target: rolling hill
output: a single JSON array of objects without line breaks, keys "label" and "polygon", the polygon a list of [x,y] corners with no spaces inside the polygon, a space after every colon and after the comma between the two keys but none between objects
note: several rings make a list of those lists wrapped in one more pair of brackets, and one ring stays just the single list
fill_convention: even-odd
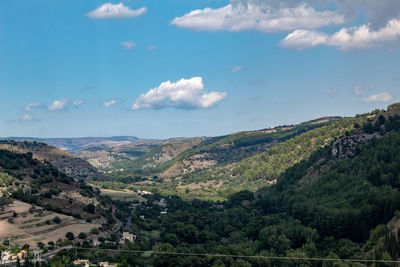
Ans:
[{"label": "rolling hill", "polygon": [[[234,191],[223,200],[217,201],[208,196],[208,200],[190,199],[196,192],[192,190],[186,196],[177,190],[167,198],[163,193],[150,195],[148,202],[136,206],[135,212],[129,213],[132,220],[131,230],[144,238],[125,248],[129,250],[147,249],[151,241],[151,250],[163,252],[130,256],[128,252],[117,255],[112,259],[117,262],[127,262],[132,265],[145,264],[156,266],[363,266],[395,266],[400,259],[400,155],[400,104],[390,106],[386,111],[380,110],[358,116],[334,121],[330,124],[304,132],[281,143],[260,154],[248,158],[235,165],[248,164],[243,173],[236,174],[245,184],[259,180],[258,186],[247,190]],[[276,172],[269,172],[263,164],[269,165],[275,160],[281,163]],[[282,166],[293,152],[301,159],[291,164]],[[268,151],[279,147],[283,149],[272,153]],[[176,194],[182,194],[186,199],[179,198]],[[251,171],[254,165],[255,176]],[[234,167],[227,170],[233,172]],[[266,183],[272,179],[274,183]]]},{"label": "rolling hill", "polygon": [[[117,161],[113,164],[111,178],[115,181],[133,185],[142,190],[156,190],[164,194],[172,195],[177,194],[187,199],[195,199],[193,198],[220,200],[226,199],[234,193],[243,190],[257,191],[261,187],[276,183],[278,177],[288,169],[303,160],[307,160],[313,153],[324,147],[329,146],[341,138],[360,132],[360,127],[365,124],[373,124],[380,113],[385,117],[398,115],[399,111],[395,103],[389,107],[387,111],[376,110],[370,113],[347,118],[335,117],[326,117],[295,125],[286,125],[268,129],[240,132],[224,136],[196,138],[172,141],[162,144],[138,157]],[[338,142],[339,150],[351,144],[358,145],[374,137],[364,135],[356,140]],[[123,145],[117,149],[123,149]]]},{"label": "rolling hill", "polygon": [[14,137],[0,138],[4,140],[27,141],[33,141],[45,143],[49,145],[53,146],[70,153],[74,153],[81,150],[90,149],[104,149],[116,147],[123,145],[144,141],[147,140],[132,136],[115,136],[113,137],[93,137],[71,138],[46,138],[24,137]]},{"label": "rolling hill", "polygon": [[4,140],[0,142],[0,149],[3,149],[19,153],[31,153],[33,158],[37,159],[41,161],[47,161],[53,165],[59,170],[75,178],[80,179],[86,179],[103,180],[107,178],[89,163],[68,153],[53,146],[47,145],[47,144],[35,141],[24,141]]},{"label": "rolling hill", "polygon": [[[287,265],[312,266],[326,266],[320,259],[327,259],[335,266],[368,266],[362,264],[374,262],[385,264],[400,259],[400,190],[400,104],[393,104],[386,110],[377,110],[351,118],[326,118],[301,124],[210,138],[181,139],[162,144],[133,160],[129,170],[112,172],[112,181],[90,181],[103,190],[116,194],[114,203],[110,198],[100,196],[98,190],[61,172],[47,160],[28,152],[22,152],[25,142],[16,142],[0,150],[0,203],[4,213],[14,223],[1,221],[1,227],[20,242],[30,242],[41,233],[47,242],[51,232],[54,237],[62,236],[56,231],[71,231],[70,225],[80,225],[82,229],[99,226],[109,232],[121,228],[121,221],[130,221],[125,228],[137,237],[136,241],[122,245],[104,243],[99,247],[137,251],[156,251],[161,253],[98,253],[97,246],[86,243],[87,247],[96,249],[79,251],[80,257],[126,263],[131,265],[176,266],[188,265],[209,266],[281,266],[283,258],[293,260]],[[133,198],[136,189],[153,190],[138,198]],[[56,149],[43,144],[39,144],[44,155]],[[66,251],[67,261],[78,256],[72,251]],[[202,257],[203,253],[225,255],[220,257]],[[22,215],[11,219],[14,210]],[[62,220],[59,226],[55,221],[55,216]],[[29,216],[31,205],[36,207]],[[10,199],[17,200],[10,206]],[[163,253],[174,253],[173,257]]]},{"label": "rolling hill", "polygon": [[173,194],[177,193],[184,197],[208,199],[224,199],[233,193],[245,189],[254,191],[263,186],[273,183],[277,176],[289,167],[302,160],[307,158],[311,153],[328,144],[336,138],[354,129],[354,124],[364,121],[365,117],[352,118],[326,117],[296,125],[287,125],[263,130],[241,132],[219,137],[197,138],[164,144],[135,159],[130,162],[126,162],[126,168],[116,169],[112,177],[116,180],[129,181],[142,189],[149,190],[156,189],[164,193]]},{"label": "rolling hill", "polygon": [[44,157],[47,147],[52,153],[55,149],[44,144],[33,142],[29,144],[30,148],[34,147],[41,150],[40,158],[31,152],[22,153],[20,147],[26,146],[26,142],[4,141],[7,146],[0,147],[0,238],[21,245],[27,244],[33,247],[37,247],[39,241],[53,242],[65,238],[66,232],[72,232],[76,234],[83,232],[89,236],[92,228],[101,229],[102,233],[107,235],[119,221],[115,219],[112,212],[114,206],[110,199],[100,195],[100,191],[86,184],[84,180],[78,180],[61,171]]}]

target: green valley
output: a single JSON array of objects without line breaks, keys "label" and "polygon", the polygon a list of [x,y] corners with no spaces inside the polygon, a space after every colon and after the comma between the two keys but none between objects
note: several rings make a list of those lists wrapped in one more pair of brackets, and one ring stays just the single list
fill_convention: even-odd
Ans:
[{"label": "green valley", "polygon": [[[78,258],[87,258],[91,263],[99,260],[118,263],[122,266],[137,265],[166,266],[312,266],[368,266],[372,263],[382,266],[392,266],[399,258],[400,238],[400,111],[398,103],[389,106],[387,110],[379,110],[349,118],[329,117],[294,125],[236,133],[224,136],[175,139],[119,146],[115,153],[127,153],[145,148],[142,152],[119,162],[111,172],[100,168],[101,176],[78,176],[80,168],[87,169],[80,159],[42,143],[33,142],[2,141],[0,153],[0,180],[2,215],[0,234],[6,242],[13,242],[16,251],[28,247],[40,248],[46,253],[58,247],[49,262],[68,265]],[[67,175],[63,170],[68,163],[74,163],[74,171]],[[64,164],[60,164],[60,159],[68,159]]]}]

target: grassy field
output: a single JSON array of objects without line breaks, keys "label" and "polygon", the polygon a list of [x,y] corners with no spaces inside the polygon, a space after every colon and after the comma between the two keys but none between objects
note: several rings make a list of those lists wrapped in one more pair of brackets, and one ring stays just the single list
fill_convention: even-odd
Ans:
[{"label": "grassy field", "polygon": [[140,196],[135,192],[128,189],[115,190],[111,189],[105,189],[99,188],[101,192],[102,195],[105,195],[110,197],[115,200],[135,201],[145,201],[145,199]]}]

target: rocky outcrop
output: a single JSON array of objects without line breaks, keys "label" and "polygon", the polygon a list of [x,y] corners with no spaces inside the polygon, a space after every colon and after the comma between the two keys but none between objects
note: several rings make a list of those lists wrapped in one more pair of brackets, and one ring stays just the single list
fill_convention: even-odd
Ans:
[{"label": "rocky outcrop", "polygon": [[349,136],[343,137],[335,141],[334,142],[332,146],[332,156],[341,159],[352,157],[356,154],[357,148],[361,145],[366,143],[375,138],[377,139],[382,138],[382,135],[378,132],[377,132],[369,134],[365,133],[355,133]]}]

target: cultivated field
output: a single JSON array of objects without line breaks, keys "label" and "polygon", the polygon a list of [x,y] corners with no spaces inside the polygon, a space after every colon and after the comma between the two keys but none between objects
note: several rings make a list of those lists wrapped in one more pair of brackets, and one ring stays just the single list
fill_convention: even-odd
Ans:
[{"label": "cultivated field", "polygon": [[[7,206],[0,221],[0,238],[10,238],[12,243],[21,244],[19,245],[29,244],[31,248],[37,247],[37,243],[41,242],[45,244],[50,241],[56,241],[59,239],[64,239],[67,232],[72,232],[76,236],[81,232],[89,233],[92,228],[100,227],[100,225],[79,220],[72,217],[48,211],[38,207],[34,207],[30,210],[33,207],[29,204],[18,201],[14,201],[12,205]],[[54,220],[57,216],[60,220],[57,224]],[[13,216],[16,211],[16,217]]]},{"label": "cultivated field", "polygon": [[127,189],[115,190],[109,189],[105,189],[99,188],[101,192],[102,195],[106,195],[110,197],[115,200],[136,201],[134,200],[141,201],[145,201],[145,199],[140,196],[135,192]]}]

